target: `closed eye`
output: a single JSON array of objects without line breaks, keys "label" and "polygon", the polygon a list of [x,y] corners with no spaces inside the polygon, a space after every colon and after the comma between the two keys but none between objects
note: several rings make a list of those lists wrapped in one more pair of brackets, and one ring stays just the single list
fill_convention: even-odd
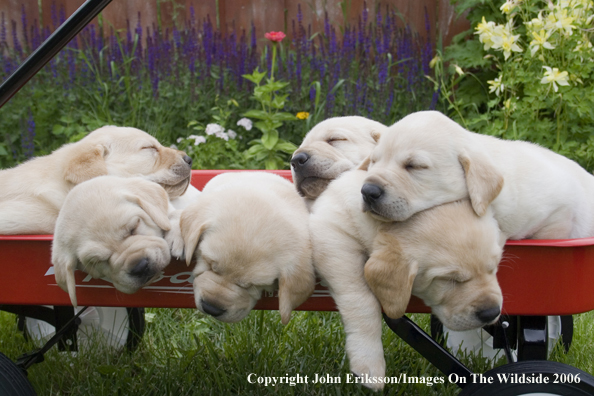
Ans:
[{"label": "closed eye", "polygon": [[158,148],[155,146],[145,146],[147,147],[143,147],[142,150],[151,150],[158,151]]},{"label": "closed eye", "polygon": [[334,143],[341,141],[347,141],[347,139],[345,138],[331,138],[327,140],[327,143],[331,145]]},{"label": "closed eye", "polygon": [[408,171],[417,170],[428,169],[429,167],[428,165],[411,161],[405,163],[404,168]]},{"label": "closed eye", "polygon": [[125,238],[131,236],[136,235],[141,220],[137,218],[136,222],[135,222],[128,226],[126,233],[124,237]]}]

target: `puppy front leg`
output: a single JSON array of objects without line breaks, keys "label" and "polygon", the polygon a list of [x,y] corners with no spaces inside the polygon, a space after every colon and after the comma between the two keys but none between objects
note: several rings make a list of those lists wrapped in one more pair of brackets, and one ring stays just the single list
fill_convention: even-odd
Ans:
[{"label": "puppy front leg", "polygon": [[[314,261],[319,274],[328,284],[330,292],[336,303],[342,319],[346,335],[346,349],[352,372],[365,380],[365,376],[374,377],[385,377],[385,361],[382,342],[382,323],[381,308],[379,303],[367,285],[363,270],[366,258],[360,251],[352,247],[358,243],[351,241],[346,241],[339,246],[335,244],[323,246],[314,246]],[[364,386],[376,390],[383,389],[384,383],[363,382]]]},{"label": "puppy front leg", "polygon": [[171,204],[169,204],[169,211],[168,215],[171,225],[171,229],[165,233],[165,239],[169,246],[171,254],[171,256],[181,260],[185,260],[184,247],[184,242],[181,231],[180,224],[180,218],[183,211],[181,210],[175,210]]}]

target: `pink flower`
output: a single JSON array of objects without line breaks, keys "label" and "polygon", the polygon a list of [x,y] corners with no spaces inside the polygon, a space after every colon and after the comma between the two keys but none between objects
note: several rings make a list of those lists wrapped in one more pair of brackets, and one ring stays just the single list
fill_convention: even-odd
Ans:
[{"label": "pink flower", "polygon": [[271,41],[275,42],[279,42],[283,40],[286,36],[283,32],[279,31],[279,32],[270,31],[272,32],[265,33],[265,38]]}]

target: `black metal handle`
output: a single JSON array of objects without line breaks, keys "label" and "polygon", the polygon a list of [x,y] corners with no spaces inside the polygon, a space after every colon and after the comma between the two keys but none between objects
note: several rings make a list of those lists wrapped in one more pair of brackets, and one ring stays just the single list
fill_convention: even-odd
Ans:
[{"label": "black metal handle", "polygon": [[27,58],[17,70],[13,72],[5,82],[0,87],[0,108],[30,79],[48,62],[97,15],[112,1],[110,0],[87,0]]}]

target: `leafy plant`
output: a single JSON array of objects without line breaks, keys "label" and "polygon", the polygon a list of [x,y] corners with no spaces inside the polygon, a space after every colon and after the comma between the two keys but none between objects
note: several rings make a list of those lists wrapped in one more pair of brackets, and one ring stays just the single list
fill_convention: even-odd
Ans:
[{"label": "leafy plant", "polygon": [[257,69],[250,75],[243,75],[244,78],[257,85],[254,89],[253,98],[260,104],[261,109],[248,110],[242,116],[257,119],[254,126],[262,132],[262,137],[249,142],[251,146],[247,153],[248,158],[253,158],[257,161],[264,161],[266,169],[282,169],[285,165],[285,154],[292,154],[297,148],[295,144],[280,138],[279,131],[285,121],[297,120],[296,116],[290,113],[282,111],[289,95],[284,92],[290,83],[279,80],[275,81],[274,72],[276,64],[277,45],[286,36],[281,32],[271,32],[266,35],[273,43],[271,69],[271,75],[263,85],[262,81],[268,72],[261,72]]}]

